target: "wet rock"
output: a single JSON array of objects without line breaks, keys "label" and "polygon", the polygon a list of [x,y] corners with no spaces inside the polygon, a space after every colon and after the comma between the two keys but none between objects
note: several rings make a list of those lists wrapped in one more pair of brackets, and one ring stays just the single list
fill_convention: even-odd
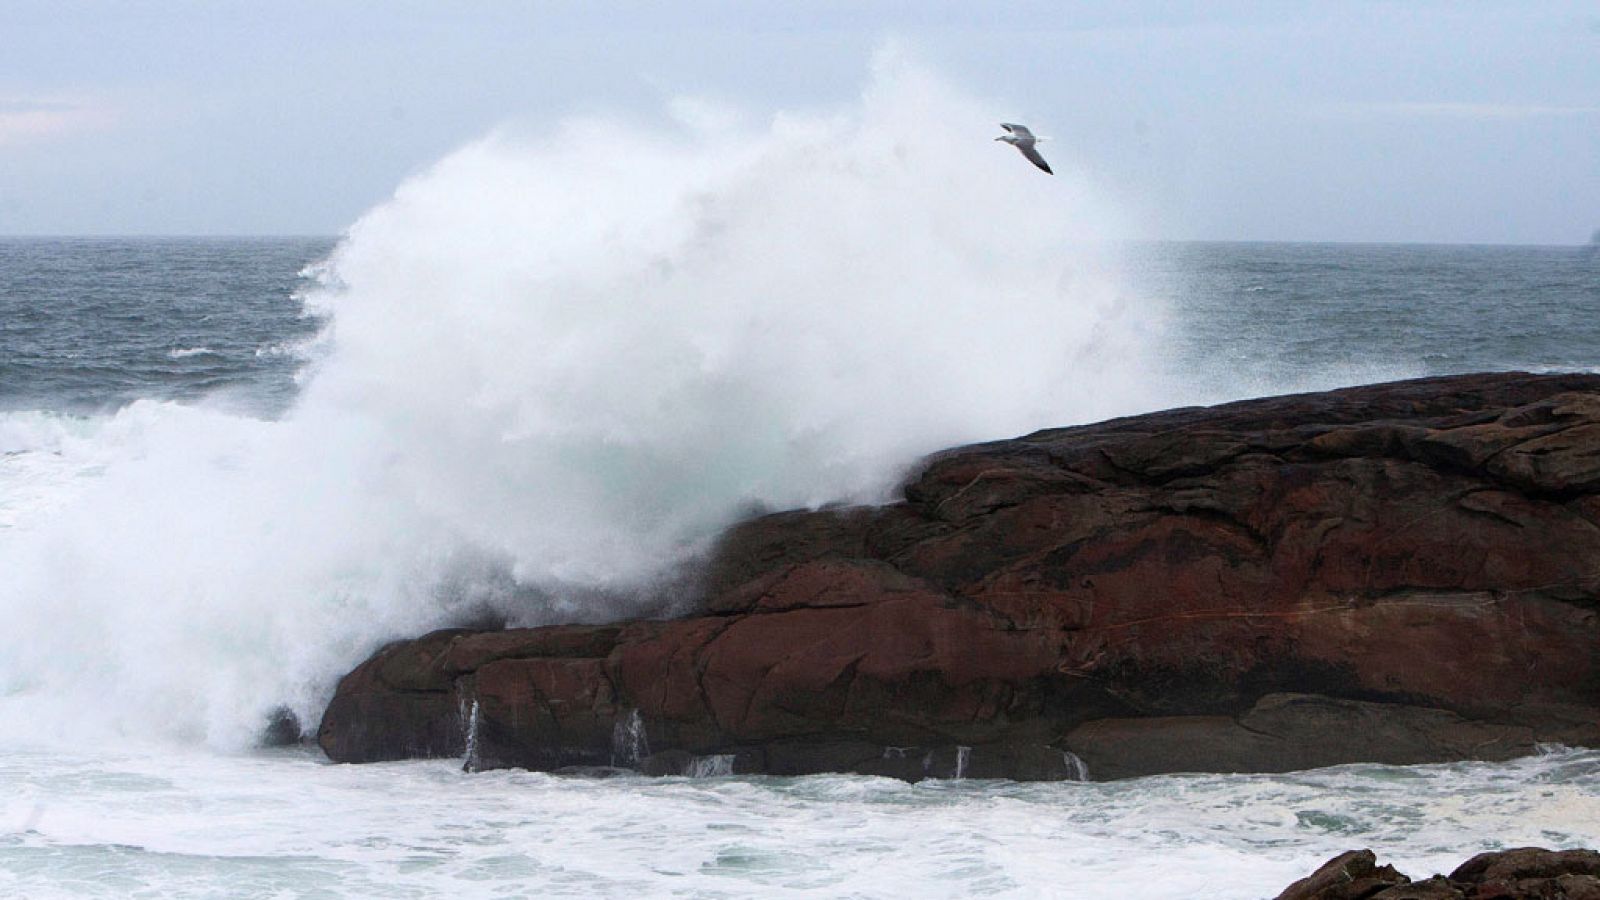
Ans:
[{"label": "wet rock", "polygon": [[562,767],[552,770],[551,774],[576,778],[593,779],[603,779],[641,774],[635,770],[621,767],[598,765],[588,766],[576,765]]},{"label": "wet rock", "polygon": [[[1075,778],[1079,757],[1097,779],[1181,770],[1274,771],[1359,761],[1409,763],[1518,755],[1545,741],[1600,746],[1600,568],[1600,376],[1500,373],[1413,381],[1151,414],[950,450],[927,459],[904,485],[904,501],[881,507],[781,512],[731,527],[706,562],[700,612],[680,619],[483,632],[453,629],[384,648],[342,680],[317,736],[331,759],[355,761],[463,753],[471,707],[479,766],[635,765],[680,775],[693,760],[732,755],[747,772],[855,772],[905,777]],[[619,727],[638,738],[624,760],[616,755]]]},{"label": "wet rock", "polygon": [[1446,710],[1397,704],[1383,704],[1316,695],[1268,694],[1240,716],[1158,717],[1096,720],[1076,728],[1065,739],[1100,778],[1120,778],[1176,771],[1233,772],[1293,771],[1356,761],[1404,765],[1472,758],[1497,761],[1536,751],[1533,728],[1471,721]]},{"label": "wet rock", "polygon": [[1346,852],[1330,860],[1309,876],[1291,885],[1278,895],[1277,900],[1367,900],[1390,888],[1408,885],[1411,880],[1390,866],[1377,867],[1375,854],[1368,850]]},{"label": "wet rock", "polygon": [[1526,897],[1544,900],[1600,900],[1600,853],[1584,849],[1558,851],[1530,847],[1480,854],[1464,863],[1448,876],[1450,881],[1462,886],[1466,895],[1477,900],[1521,900]]},{"label": "wet rock", "polygon": [[270,713],[259,740],[260,747],[279,747],[290,746],[300,743],[302,739],[302,728],[299,720],[293,711],[285,707],[278,707]]},{"label": "wet rock", "polygon": [[971,779],[1005,779],[1035,781],[1067,781],[1088,780],[1089,772],[1084,761],[1076,755],[1051,746],[1035,743],[1007,742],[971,747],[962,765],[960,777]]},{"label": "wet rock", "polygon": [[708,777],[762,773],[766,771],[763,752],[759,750],[742,750],[728,753],[699,756],[680,750],[669,750],[649,756],[641,762],[640,771],[645,774],[657,776]]},{"label": "wet rock", "polygon": [[1372,896],[1372,900],[1465,900],[1466,895],[1462,891],[1443,876],[1435,876],[1428,879],[1382,890]]},{"label": "wet rock", "polygon": [[644,774],[655,776],[681,776],[688,772],[696,757],[686,751],[675,749],[651,755],[641,760],[639,766],[639,771]]},{"label": "wet rock", "polygon": [[466,732],[454,679],[438,670],[439,653],[458,638],[472,634],[458,629],[438,631],[412,641],[395,642],[383,648],[341,680],[318,728],[318,743],[332,760],[351,762],[367,762],[424,757],[452,757],[464,754]]},{"label": "wet rock", "polygon": [[1277,900],[1592,900],[1600,897],[1600,855],[1588,849],[1555,851],[1538,848],[1522,848],[1478,854],[1447,876],[1436,875],[1423,881],[1413,882],[1390,866],[1379,867],[1371,850],[1351,851],[1337,856],[1308,877],[1289,886]]}]

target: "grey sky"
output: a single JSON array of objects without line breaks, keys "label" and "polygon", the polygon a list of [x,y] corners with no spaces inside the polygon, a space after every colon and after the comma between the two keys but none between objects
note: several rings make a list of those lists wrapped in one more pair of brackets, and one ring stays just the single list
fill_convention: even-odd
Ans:
[{"label": "grey sky", "polygon": [[746,3],[232,2],[0,0],[0,234],[337,233],[417,169],[506,120],[540,128],[574,112],[605,110],[652,118],[672,96],[689,94],[734,104],[753,114],[840,103],[859,93],[873,49],[892,36],[968,93],[996,99],[996,120],[1017,115],[1056,139],[1049,156],[1078,168],[1130,209],[1154,238],[1580,243],[1600,225],[1600,5],[1593,3],[1128,3]]}]

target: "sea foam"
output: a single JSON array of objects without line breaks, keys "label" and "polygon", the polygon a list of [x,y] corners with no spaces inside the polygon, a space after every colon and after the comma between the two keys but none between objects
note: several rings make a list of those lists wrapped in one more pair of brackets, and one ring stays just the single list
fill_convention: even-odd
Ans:
[{"label": "sea foam", "polygon": [[[284,703],[312,724],[336,677],[384,640],[467,619],[499,618],[518,623],[613,617],[663,609],[665,577],[694,559],[722,526],[753,509],[883,500],[919,455],[955,444],[1159,406],[1160,310],[1122,291],[1099,242],[1123,235],[1116,217],[1060,148],[1051,152],[1059,175],[1045,176],[993,141],[995,111],[893,52],[881,55],[859,100],[821,112],[783,112],[757,123],[704,103],[673,102],[663,125],[605,116],[573,118],[541,133],[509,125],[445,157],[354,224],[304,299],[329,324],[311,345],[299,400],[282,420],[262,421],[207,407],[140,401],[98,424],[93,466],[57,501],[33,497],[1,533],[0,734],[74,733],[87,727],[234,747],[250,743],[268,710]],[[16,450],[16,473],[53,451],[42,444]]]}]

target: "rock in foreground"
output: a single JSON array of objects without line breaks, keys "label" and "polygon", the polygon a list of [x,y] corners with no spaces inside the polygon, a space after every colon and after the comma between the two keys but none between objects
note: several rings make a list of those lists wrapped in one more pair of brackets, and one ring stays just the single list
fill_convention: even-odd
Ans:
[{"label": "rock in foreground", "polygon": [[1600,900],[1600,854],[1590,850],[1555,851],[1539,848],[1520,848],[1480,854],[1468,860],[1448,876],[1438,875],[1416,883],[1390,866],[1377,867],[1375,855],[1369,850],[1347,852],[1330,860],[1308,877],[1287,887],[1276,900]]},{"label": "rock in foreground", "polygon": [[319,728],[320,746],[339,762],[469,754],[469,766],[543,769],[621,765],[657,772],[871,773],[903,777],[1076,778],[1111,778],[1175,771],[1278,771],[1358,761],[1404,764],[1525,754],[1539,742],[1600,745],[1600,376],[1504,373],[1421,380],[1146,415],[951,450],[931,458],[893,506],[771,514],[733,527],[709,560],[700,612],[685,619],[483,632],[447,630],[385,648],[342,680]]}]

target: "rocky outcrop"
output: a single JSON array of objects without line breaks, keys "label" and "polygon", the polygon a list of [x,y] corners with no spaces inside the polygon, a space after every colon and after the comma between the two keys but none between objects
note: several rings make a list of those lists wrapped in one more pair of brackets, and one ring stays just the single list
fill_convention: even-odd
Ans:
[{"label": "rocky outcrop", "polygon": [[343,679],[318,732],[327,755],[343,762],[466,753],[474,766],[630,766],[656,772],[712,771],[1036,778],[1119,777],[1180,770],[1275,771],[1354,761],[1405,763],[1521,755],[1540,742],[1600,744],[1600,376],[1503,374],[1430,379],[1160,413],[951,450],[929,459],[891,506],[776,513],[732,527],[707,563],[701,609],[687,619],[485,632],[445,631],[387,647]]},{"label": "rocky outcrop", "polygon": [[1448,876],[1438,875],[1416,883],[1390,866],[1377,867],[1375,855],[1369,850],[1351,851],[1333,858],[1308,877],[1287,887],[1276,900],[1600,900],[1600,853],[1582,849],[1555,851],[1539,848],[1520,848],[1479,854],[1468,860]]}]

